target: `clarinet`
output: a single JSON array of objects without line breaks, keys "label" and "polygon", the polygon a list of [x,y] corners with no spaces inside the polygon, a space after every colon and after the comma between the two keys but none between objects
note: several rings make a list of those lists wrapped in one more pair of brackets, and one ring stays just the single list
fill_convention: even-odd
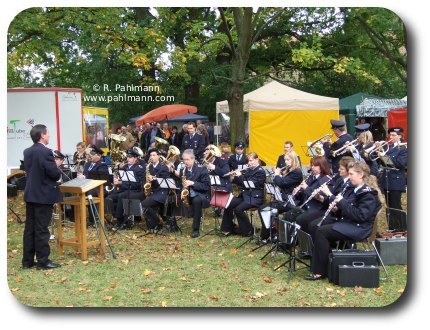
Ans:
[{"label": "clarinet", "polygon": [[304,206],[314,197],[326,186],[327,186],[329,182],[331,182],[333,178],[329,176],[328,176],[329,178],[330,179],[319,187],[312,191],[311,195],[308,198],[303,204],[298,207],[301,208]]},{"label": "clarinet", "polygon": [[[324,222],[329,214],[337,204],[337,201],[333,200],[329,205],[328,208],[325,213],[321,220],[317,225],[317,227],[320,227]],[[337,196],[343,196],[345,192],[349,185],[349,182],[347,182],[341,193]]]}]

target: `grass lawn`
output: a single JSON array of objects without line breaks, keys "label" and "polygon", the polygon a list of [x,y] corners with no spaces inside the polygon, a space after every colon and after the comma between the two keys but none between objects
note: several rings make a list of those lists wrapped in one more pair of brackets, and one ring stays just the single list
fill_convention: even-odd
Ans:
[{"label": "grass lawn", "polygon": [[[269,256],[259,260],[267,251],[267,246],[252,252],[256,245],[252,242],[238,248],[245,238],[234,236],[223,238],[213,235],[193,239],[189,237],[192,219],[180,221],[182,233],[168,233],[164,235],[140,237],[144,227],[139,221],[133,229],[114,233],[109,231],[109,238],[118,259],[113,259],[108,247],[105,260],[94,247],[90,249],[88,261],[82,261],[71,247],[65,247],[65,258],[58,259],[56,241],[51,242],[51,259],[62,264],[61,268],[45,271],[21,269],[23,224],[19,224],[13,214],[8,213],[7,230],[7,276],[9,287],[15,297],[22,303],[29,306],[76,307],[332,307],[380,307],[390,305],[402,295],[407,282],[407,265],[387,266],[389,275],[387,280],[381,267],[380,288],[344,288],[334,285],[326,280],[311,282],[302,279],[309,271],[299,263],[296,272],[288,273],[286,266],[274,272],[273,268],[287,260],[287,255],[279,252],[276,257]],[[206,209],[203,234],[214,227],[213,209]],[[25,207],[22,201],[18,200],[14,209],[25,220]],[[378,219],[379,228],[384,229],[385,213],[381,213]],[[66,234],[72,232],[73,224],[69,222],[63,227]],[[90,239],[97,239],[95,229],[89,229]]]}]

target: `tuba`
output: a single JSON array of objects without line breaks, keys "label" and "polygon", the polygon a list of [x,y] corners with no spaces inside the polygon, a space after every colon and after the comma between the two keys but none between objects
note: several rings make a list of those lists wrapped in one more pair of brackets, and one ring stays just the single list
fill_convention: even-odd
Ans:
[{"label": "tuba", "polygon": [[170,163],[171,163],[173,158],[180,155],[180,150],[175,146],[174,145],[170,145],[166,156],[164,162],[165,164]]},{"label": "tuba", "polygon": [[111,138],[110,153],[111,163],[114,164],[118,164],[124,162],[126,159],[126,152],[122,151],[120,147],[122,142],[126,141],[126,137],[116,134],[111,134],[110,137]]},{"label": "tuba", "polygon": [[[189,191],[188,188],[183,188],[181,192],[181,200],[183,200],[184,204],[188,207],[190,207],[189,195]],[[186,180],[185,170],[184,168],[183,174],[181,178],[182,182],[182,185],[184,185]]]},{"label": "tuba", "polygon": [[212,162],[212,160],[216,157],[221,157],[221,152],[217,146],[213,145],[208,145],[206,148],[206,154],[202,161],[202,165],[207,165]]},{"label": "tuba", "polygon": [[139,158],[143,158],[144,154],[143,152],[139,147],[135,146],[131,149],[134,151],[139,155]]}]

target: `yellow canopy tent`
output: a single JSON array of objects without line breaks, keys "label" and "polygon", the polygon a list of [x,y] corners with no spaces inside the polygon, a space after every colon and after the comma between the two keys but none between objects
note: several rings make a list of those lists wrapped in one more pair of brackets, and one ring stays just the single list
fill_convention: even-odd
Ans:
[{"label": "yellow canopy tent", "polygon": [[[283,154],[283,143],[288,140],[293,142],[295,150],[301,158],[303,165],[309,164],[309,160],[306,156],[307,142],[313,141],[326,134],[331,133],[330,119],[339,119],[339,99],[321,96],[301,91],[273,81],[260,88],[244,95],[244,111],[249,112],[249,130],[249,151],[255,151],[267,165],[275,165],[280,154]],[[216,102],[217,118],[219,113],[229,113],[228,101]]]}]

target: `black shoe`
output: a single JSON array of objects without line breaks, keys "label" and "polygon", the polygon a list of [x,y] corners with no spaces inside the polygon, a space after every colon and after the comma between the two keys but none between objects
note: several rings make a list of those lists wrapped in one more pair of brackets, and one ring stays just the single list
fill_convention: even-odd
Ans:
[{"label": "black shoe", "polygon": [[35,266],[34,262],[33,264],[24,264],[22,265],[22,269],[30,269],[34,267]]},{"label": "black shoe", "polygon": [[301,259],[311,259],[311,255],[305,252],[301,252],[298,254],[298,258]]},{"label": "black shoe", "polygon": [[232,234],[232,232],[222,231],[221,230],[221,234],[226,237],[233,235]]},{"label": "black shoe", "polygon": [[197,238],[199,235],[199,231],[198,230],[194,230],[194,232],[193,230],[190,236],[193,238]]},{"label": "black shoe", "polygon": [[264,245],[268,244],[268,241],[270,240],[266,239],[259,238],[256,240],[256,244],[259,245]]},{"label": "black shoe", "polygon": [[37,269],[40,270],[47,270],[56,268],[61,267],[61,265],[50,261],[46,264],[42,265],[37,265]]},{"label": "black shoe", "polygon": [[307,275],[303,278],[306,280],[312,281],[321,280],[325,278],[326,277],[322,275],[310,274],[312,275]]}]

